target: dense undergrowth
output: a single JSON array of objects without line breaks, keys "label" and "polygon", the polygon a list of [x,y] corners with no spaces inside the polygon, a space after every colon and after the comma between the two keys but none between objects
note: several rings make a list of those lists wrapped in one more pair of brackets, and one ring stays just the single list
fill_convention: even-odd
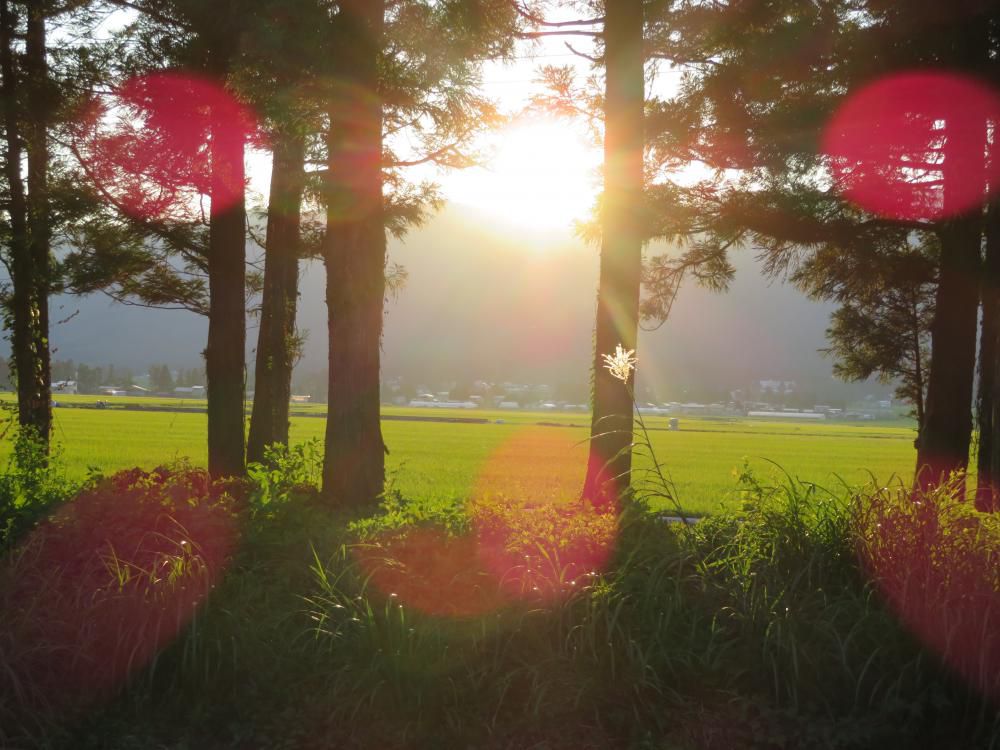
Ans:
[{"label": "dense undergrowth", "polygon": [[[792,479],[774,488],[742,474],[743,508],[690,525],[666,523],[635,500],[612,514],[573,503],[534,504],[525,498],[476,498],[462,515],[431,516],[391,492],[376,516],[349,516],[324,509],[314,488],[316,453],[308,447],[277,453],[244,484],[211,482],[203,473],[183,466],[93,478],[53,513],[47,494],[29,514],[23,502],[5,506],[7,543],[0,585],[0,746],[90,748],[349,748],[460,747],[493,748],[959,748],[1000,746],[1000,723],[990,701],[1000,696],[999,523],[945,490],[913,500],[905,487],[870,487],[838,496]],[[38,469],[41,486],[59,471],[52,462]]]}]

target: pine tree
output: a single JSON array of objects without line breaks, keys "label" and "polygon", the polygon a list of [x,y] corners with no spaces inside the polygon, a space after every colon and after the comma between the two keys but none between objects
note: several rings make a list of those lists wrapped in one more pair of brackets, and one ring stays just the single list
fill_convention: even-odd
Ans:
[{"label": "pine tree", "polygon": [[642,251],[643,140],[644,84],[643,0],[606,0],[603,30],[605,78],[604,122],[604,187],[600,211],[601,249],[593,370],[593,404],[590,449],[584,497],[599,505],[625,491],[630,486],[634,372],[619,380],[604,365],[603,356],[613,354],[618,347],[634,352],[637,342]]},{"label": "pine tree", "polygon": [[[148,168],[156,170],[167,193],[176,188],[179,196],[194,189],[211,199],[205,229],[195,216],[175,223],[156,214],[137,220],[91,225],[89,237],[97,248],[109,252],[115,232],[129,240],[127,247],[135,264],[124,274],[105,278],[98,272],[100,284],[112,280],[120,285],[122,296],[134,295],[151,304],[188,303],[207,313],[209,323],[208,342],[204,352],[207,378],[209,471],[218,476],[241,475],[245,469],[244,396],[247,280],[245,250],[246,228],[244,156],[248,131],[227,103],[209,103],[200,139],[208,172],[201,174],[186,147],[173,152],[170,142],[147,117],[145,130],[133,135],[148,142],[135,145],[136,150],[153,148],[160,158]],[[138,51],[126,59],[130,74],[137,75],[161,69],[164,65],[176,65],[219,86],[229,86],[238,70],[248,27],[258,6],[250,0],[229,0],[209,4],[192,0],[122,2],[109,0],[110,4],[125,6],[140,13],[137,22],[126,31]],[[107,200],[119,210],[125,184],[140,184],[149,177],[112,169],[111,181],[122,179],[116,190],[101,184],[103,175],[92,175]],[[202,276],[194,279],[178,278],[170,258],[175,252]],[[189,210],[181,200],[165,207],[183,216]],[[118,137],[108,142],[134,145]]]},{"label": "pine tree", "polygon": [[[19,425],[32,430],[47,447],[51,428],[51,408],[48,298],[53,281],[50,251],[49,199],[48,195],[49,123],[53,110],[47,58],[46,18],[42,2],[26,2],[19,9],[12,0],[0,2],[0,64],[2,68],[6,151],[4,170],[8,200],[9,233],[7,247],[13,292],[9,301],[9,327],[12,331],[12,362],[17,384]],[[27,181],[22,174],[22,156],[27,153]],[[22,55],[15,47],[20,36],[25,40]]]},{"label": "pine tree", "polygon": [[[937,3],[831,2],[821,4],[780,2],[762,4],[732,3],[689,9],[674,19],[683,26],[685,15],[693,32],[668,39],[671,53],[694,61],[677,98],[660,106],[653,143],[666,165],[696,158],[717,169],[739,170],[739,179],[711,180],[692,189],[672,185],[671,192],[692,208],[683,215],[663,218],[664,226],[691,237],[701,256],[723,266],[727,250],[745,243],[759,248],[771,273],[801,282],[800,269],[813,257],[842,255],[862,261],[868,255],[905,257],[914,244],[932,248],[936,267],[926,403],[918,441],[917,471],[924,487],[967,465],[972,425],[972,394],[982,227],[981,206],[959,207],[953,192],[972,176],[962,154],[976,152],[952,115],[941,115],[940,143],[925,143],[947,219],[895,217],[864,211],[829,188],[829,160],[819,147],[823,128],[846,94],[880,76],[917,67],[979,75],[986,69],[995,7],[979,2],[951,5]],[[917,117],[921,100],[908,101]],[[900,172],[903,163],[885,165]],[[985,147],[986,122],[980,136]]]},{"label": "pine tree", "polygon": [[[474,133],[498,119],[492,105],[475,92],[478,62],[503,54],[512,42],[515,13],[507,0],[478,0],[474,2],[410,0],[390,6],[381,0],[341,0],[331,31],[331,61],[336,85],[330,93],[325,140],[327,162],[321,188],[327,216],[322,255],[326,266],[329,352],[326,441],[323,474],[323,494],[331,504],[362,505],[374,502],[383,490],[385,445],[380,428],[380,351],[386,287],[386,231],[401,237],[410,226],[421,223],[438,202],[434,186],[410,184],[401,173],[408,166],[433,162],[450,168],[471,164],[466,148]],[[398,153],[403,137],[419,145],[416,154]]]},{"label": "pine tree", "polygon": [[301,212],[306,184],[305,165],[309,139],[318,131],[322,104],[312,80],[322,65],[326,50],[322,36],[327,21],[321,5],[310,0],[292,3],[282,0],[265,6],[252,32],[254,42],[244,65],[243,87],[259,111],[265,114],[267,136],[272,154],[272,169],[267,209],[267,224],[264,245],[264,269],[254,381],[254,396],[247,446],[247,461],[262,461],[266,445],[288,442],[292,371],[302,346],[296,333],[299,260],[304,255]]}]

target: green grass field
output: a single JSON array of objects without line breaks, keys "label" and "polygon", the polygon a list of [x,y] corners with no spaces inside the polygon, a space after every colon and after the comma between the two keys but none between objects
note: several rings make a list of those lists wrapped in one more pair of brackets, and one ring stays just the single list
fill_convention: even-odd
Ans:
[{"label": "green grass field", "polygon": [[[489,424],[472,424],[383,420],[383,430],[390,453],[387,464],[392,482],[407,498],[434,506],[460,504],[474,494],[501,493],[547,497],[573,494],[583,482],[589,414],[470,411],[385,408],[385,416],[489,418]],[[666,418],[647,418],[654,449],[668,470],[686,511],[708,513],[734,500],[735,471],[746,459],[762,478],[778,478],[780,471],[771,461],[795,477],[829,487],[864,483],[872,475],[883,483],[895,476],[908,478],[915,460],[912,428],[885,424],[791,423],[742,419],[701,419],[682,417],[679,432],[666,431]],[[69,473],[81,477],[91,466],[106,472],[133,466],[150,467],[184,458],[204,465],[206,418],[203,413],[138,412],[115,408],[123,403],[204,408],[204,401],[165,401],[161,399],[108,399],[111,408],[99,410],[64,407],[96,401],[96,396],[60,397],[61,407],[54,410],[54,435]],[[322,438],[325,420],[305,414],[321,415],[325,405],[296,405],[292,422],[292,441]],[[10,439],[0,441],[0,460],[10,452]]]}]

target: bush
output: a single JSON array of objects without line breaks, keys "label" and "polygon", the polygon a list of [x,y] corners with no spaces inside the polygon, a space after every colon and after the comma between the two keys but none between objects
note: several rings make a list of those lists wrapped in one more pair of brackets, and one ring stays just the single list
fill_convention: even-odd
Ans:
[{"label": "bush", "polygon": [[0,474],[0,551],[7,550],[42,518],[57,505],[73,495],[80,489],[80,483],[69,480],[65,474],[57,451],[53,451],[53,455],[47,455],[45,444],[31,428],[18,428],[13,439],[13,450],[5,473]]},{"label": "bush", "polygon": [[321,480],[323,455],[322,442],[317,438],[290,447],[279,442],[266,447],[263,462],[251,463],[246,469],[251,488],[248,499],[255,514],[273,512],[275,506],[295,496],[314,497]]}]

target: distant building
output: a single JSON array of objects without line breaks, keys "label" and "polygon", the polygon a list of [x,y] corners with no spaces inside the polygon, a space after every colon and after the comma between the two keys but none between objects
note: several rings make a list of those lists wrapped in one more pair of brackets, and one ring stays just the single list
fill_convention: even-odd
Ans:
[{"label": "distant building", "polygon": [[671,413],[669,409],[658,407],[652,404],[644,406],[637,406],[636,411],[643,416],[664,416]]},{"label": "distant building", "polygon": [[760,391],[781,395],[794,393],[796,390],[796,381],[770,380],[760,380],[758,382]]},{"label": "distant building", "polygon": [[178,396],[205,397],[205,387],[200,385],[194,386],[179,386],[174,388],[174,395]]},{"label": "distant building", "polygon": [[409,400],[408,406],[415,408],[440,408],[463,409],[475,409],[479,406],[476,402],[470,401],[443,401],[420,399]]},{"label": "distant building", "polygon": [[778,411],[749,411],[747,416],[753,418],[767,418],[790,419],[813,420],[825,420],[825,414],[814,412]]}]

